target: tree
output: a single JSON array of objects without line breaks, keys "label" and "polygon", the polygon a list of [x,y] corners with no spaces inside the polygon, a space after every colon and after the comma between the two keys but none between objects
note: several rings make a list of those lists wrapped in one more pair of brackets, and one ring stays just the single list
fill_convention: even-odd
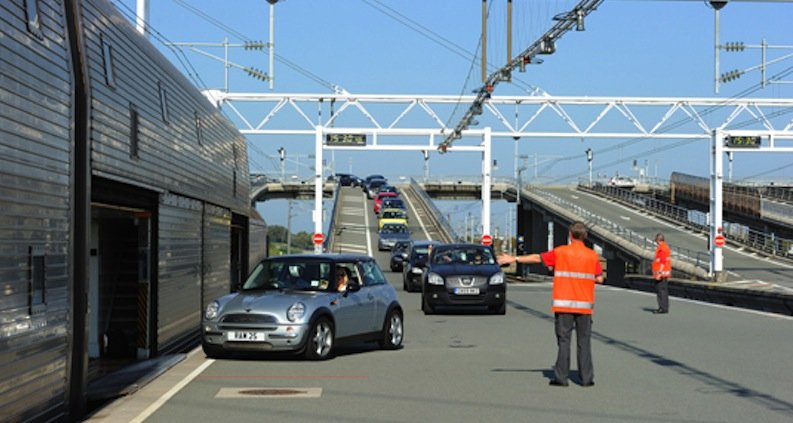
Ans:
[{"label": "tree", "polygon": [[288,232],[287,228],[279,225],[273,225],[268,227],[268,237],[271,242],[286,242],[288,237]]}]

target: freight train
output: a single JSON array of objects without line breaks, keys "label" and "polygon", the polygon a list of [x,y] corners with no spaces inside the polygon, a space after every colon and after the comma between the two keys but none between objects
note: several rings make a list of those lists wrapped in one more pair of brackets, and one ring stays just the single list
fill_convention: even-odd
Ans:
[{"label": "freight train", "polygon": [[0,41],[2,68],[0,83],[0,278],[0,421],[77,421],[86,414],[88,386],[109,363],[134,363],[180,350],[198,338],[201,311],[208,300],[228,292],[247,273],[248,265],[266,255],[266,225],[251,206],[246,142],[233,125],[106,0],[4,0],[0,5]]}]

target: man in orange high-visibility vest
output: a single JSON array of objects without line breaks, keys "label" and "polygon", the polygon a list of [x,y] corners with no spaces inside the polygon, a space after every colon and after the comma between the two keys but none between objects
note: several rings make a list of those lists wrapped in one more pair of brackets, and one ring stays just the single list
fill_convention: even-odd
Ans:
[{"label": "man in orange high-visibility vest", "polygon": [[662,233],[658,233],[655,238],[657,245],[655,254],[655,258],[652,264],[652,268],[653,276],[656,281],[656,285],[658,308],[652,312],[658,314],[665,314],[669,312],[668,287],[668,282],[672,272],[671,250]]},{"label": "man in orange high-visibility vest", "polygon": [[594,376],[591,349],[591,331],[594,302],[595,283],[604,283],[599,255],[584,244],[588,234],[586,226],[581,222],[574,222],[570,227],[570,243],[541,254],[532,254],[520,256],[500,255],[497,262],[502,265],[514,263],[542,263],[554,269],[552,296],[552,308],[555,318],[555,330],[558,347],[557,359],[553,369],[555,376],[549,384],[553,386],[567,386],[570,367],[570,344],[572,331],[575,327],[577,339],[577,360],[581,386],[589,387],[594,385]]}]

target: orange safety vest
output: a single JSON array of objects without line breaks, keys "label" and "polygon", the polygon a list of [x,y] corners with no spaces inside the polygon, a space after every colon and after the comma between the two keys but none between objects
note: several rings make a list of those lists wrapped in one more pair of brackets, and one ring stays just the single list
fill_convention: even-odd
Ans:
[{"label": "orange safety vest", "polygon": [[600,272],[600,259],[596,253],[579,240],[572,240],[571,244],[558,247],[553,250],[555,257],[554,273],[552,295],[552,312],[559,313],[593,314],[594,304],[594,297],[596,278]]},{"label": "orange safety vest", "polygon": [[667,278],[671,277],[672,271],[671,252],[670,248],[666,242],[660,241],[656,249],[655,258],[652,264],[652,268],[653,276],[657,278]]}]

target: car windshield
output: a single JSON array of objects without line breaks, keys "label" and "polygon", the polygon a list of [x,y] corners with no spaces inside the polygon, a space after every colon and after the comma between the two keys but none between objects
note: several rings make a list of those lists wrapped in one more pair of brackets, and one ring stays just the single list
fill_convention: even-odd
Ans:
[{"label": "car windshield", "polygon": [[383,206],[387,206],[389,208],[404,208],[404,204],[402,200],[398,199],[387,199],[387,198],[383,200]]},{"label": "car windshield", "polygon": [[267,260],[258,264],[243,285],[242,291],[267,290],[290,290],[313,291],[324,291],[329,287],[330,277],[330,271],[332,263],[328,261],[308,260]]},{"label": "car windshield", "polygon": [[385,219],[391,219],[404,218],[406,214],[402,211],[384,211],[382,217]]},{"label": "car windshield", "polygon": [[405,225],[397,224],[388,224],[384,225],[381,231],[382,233],[387,234],[405,233],[408,232],[407,228]]},{"label": "car windshield", "polygon": [[474,265],[495,264],[495,261],[490,250],[483,248],[462,247],[460,248],[452,248],[440,250],[433,253],[432,264],[461,264]]}]

